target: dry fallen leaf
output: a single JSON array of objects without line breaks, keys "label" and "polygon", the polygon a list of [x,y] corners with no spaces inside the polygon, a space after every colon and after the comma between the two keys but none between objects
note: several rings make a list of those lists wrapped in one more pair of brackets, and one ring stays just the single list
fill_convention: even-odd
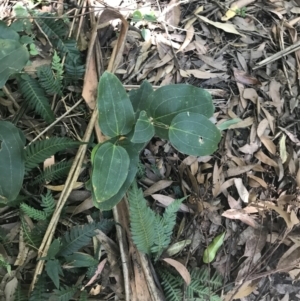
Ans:
[{"label": "dry fallen leaf", "polygon": [[172,27],[178,27],[180,20],[181,11],[180,9],[179,0],[171,0],[168,4],[165,10],[164,10],[162,14],[165,16],[165,23],[169,25],[169,30],[173,31],[175,29]]},{"label": "dry fallen leaf", "polygon": [[184,280],[187,286],[188,285],[189,285],[191,281],[191,277],[189,272],[185,266],[181,263],[171,258],[164,258],[163,260],[175,268]]},{"label": "dry fallen leaf", "polygon": [[209,24],[226,32],[239,35],[244,37],[244,35],[238,32],[233,24],[227,23],[216,22],[212,21],[205,17],[201,15],[197,15],[198,18],[204,22],[208,23]]},{"label": "dry fallen leaf", "polygon": [[241,286],[239,285],[238,285],[235,287],[225,295],[223,300],[225,301],[229,301],[243,298],[251,294],[256,288],[259,281],[259,280],[254,281],[248,280],[249,281],[245,281]]},{"label": "dry fallen leaf", "polygon": [[256,229],[260,229],[260,225],[249,215],[242,209],[228,209],[221,215],[224,217],[231,219],[235,219],[239,220],[248,225]]},{"label": "dry fallen leaf", "polygon": [[234,76],[237,82],[247,85],[261,85],[261,82],[256,78],[246,73],[245,71],[237,69],[238,68],[233,68],[234,74]]},{"label": "dry fallen leaf", "polygon": [[267,156],[260,150],[255,154],[255,157],[262,162],[270,166],[272,166],[276,168],[277,166],[278,168],[278,164],[273,160]]},{"label": "dry fallen leaf", "polygon": [[148,196],[156,192],[164,189],[170,186],[173,182],[174,181],[164,180],[160,180],[144,191],[144,196]]},{"label": "dry fallen leaf", "polygon": [[245,7],[253,2],[255,2],[255,0],[239,0],[234,2],[230,5],[230,9],[226,12],[225,17],[224,15],[221,19],[222,21],[226,21],[232,18],[237,15],[239,9]]},{"label": "dry fallen leaf", "polygon": [[239,195],[243,202],[248,203],[249,199],[249,193],[245,186],[243,184],[242,179],[238,178],[235,178],[234,181],[236,187]]},{"label": "dry fallen leaf", "polygon": [[260,135],[260,139],[261,141],[271,154],[275,155],[276,153],[276,147],[272,140],[270,139],[266,136],[262,135],[261,137]]},{"label": "dry fallen leaf", "polygon": [[176,51],[176,53],[184,50],[189,44],[192,40],[194,36],[194,27],[191,25],[188,29],[186,28],[185,27],[186,31],[186,36],[184,41],[180,48]]},{"label": "dry fallen leaf", "polygon": [[[151,197],[157,201],[165,207],[169,206],[173,201],[174,203],[174,199],[171,197],[160,194],[152,194]],[[179,211],[184,212],[192,213],[195,212],[186,205],[182,203],[180,206]]]}]

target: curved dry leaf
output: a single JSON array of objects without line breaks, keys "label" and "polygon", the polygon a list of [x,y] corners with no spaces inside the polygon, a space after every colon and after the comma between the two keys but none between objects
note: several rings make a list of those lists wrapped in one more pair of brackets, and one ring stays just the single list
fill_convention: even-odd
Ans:
[{"label": "curved dry leaf", "polygon": [[267,156],[260,150],[261,151],[258,151],[255,155],[256,158],[262,162],[268,165],[276,168],[277,166],[278,168],[278,164],[273,160]]},{"label": "curved dry leaf", "polygon": [[260,138],[261,141],[270,153],[274,155],[276,154],[276,147],[272,140],[270,139],[266,136],[262,135]]},{"label": "curved dry leaf", "polygon": [[243,298],[251,294],[256,288],[260,279],[252,281],[251,280],[245,281],[242,285],[238,285],[226,294],[223,300],[225,301],[229,301]]},{"label": "curved dry leaf", "polygon": [[231,129],[244,128],[249,126],[252,125],[254,120],[253,117],[249,117],[237,123],[230,126],[229,127],[228,129]]},{"label": "curved dry leaf", "polygon": [[294,213],[293,216],[293,218],[291,218],[291,214],[276,206],[273,203],[266,201],[262,203],[262,206],[266,206],[267,208],[272,209],[278,213],[285,221],[289,229],[292,229],[294,226],[299,224],[299,221],[297,217],[296,218]]},{"label": "curved dry leaf", "polygon": [[292,269],[300,262],[300,250],[299,245],[295,244],[296,245],[291,246],[283,255],[280,259],[277,265],[278,270],[279,269],[282,269],[287,268],[287,270]]},{"label": "curved dry leaf", "polygon": [[171,25],[172,31],[173,29],[172,27],[176,27],[179,25],[180,19],[181,10],[180,9],[179,0],[171,0],[168,4],[166,8],[163,12],[162,14],[165,15],[165,22],[169,25]]},{"label": "curved dry leaf", "polygon": [[257,102],[258,96],[256,90],[252,88],[246,88],[243,93],[243,98],[251,100],[255,105]]},{"label": "curved dry leaf", "polygon": [[239,220],[255,229],[259,229],[260,227],[258,223],[250,216],[246,213],[245,213],[243,209],[228,209],[221,215],[224,217],[229,218],[227,219]]},{"label": "curved dry leaf", "polygon": [[[160,194],[152,194],[151,197],[160,203],[160,204],[164,206],[162,207],[166,207],[169,206],[173,201],[174,203],[174,199],[171,197]],[[194,213],[195,212],[186,205],[182,203],[181,204],[179,210],[179,211],[184,212],[190,213]]]},{"label": "curved dry leaf", "polygon": [[191,69],[193,70],[184,70],[184,72],[185,72],[187,76],[182,75],[181,72],[182,70],[180,70],[180,73],[183,77],[187,77],[191,75],[199,79],[209,79],[213,78],[222,77],[226,74],[224,73],[212,73],[207,71],[203,71],[195,69]]},{"label": "curved dry leaf", "polygon": [[280,139],[279,143],[280,157],[282,161],[282,163],[285,163],[286,159],[287,161],[288,153],[287,155],[285,140],[286,142],[286,136],[284,133]]},{"label": "curved dry leaf", "polygon": [[220,182],[220,172],[216,161],[214,166],[213,173],[213,189],[212,187],[213,196],[216,197],[220,192],[221,183]]},{"label": "curved dry leaf", "polygon": [[189,44],[192,40],[194,36],[194,26],[193,28],[192,24],[186,32],[186,36],[185,39],[183,43],[180,47],[176,52],[177,53],[184,50]]},{"label": "curved dry leaf", "polygon": [[227,23],[216,22],[212,21],[205,17],[200,15],[197,15],[198,18],[204,22],[208,23],[209,24],[226,32],[239,35],[243,37],[244,37],[244,35],[238,32],[233,24]]},{"label": "curved dry leaf", "polygon": [[247,174],[248,177],[254,180],[262,186],[262,187],[267,188],[268,186],[266,182],[262,179],[258,177],[251,174]]},{"label": "curved dry leaf", "polygon": [[[45,185],[43,186],[50,190],[55,191],[63,191],[63,190],[65,186],[64,184],[62,185]],[[74,183],[74,184],[72,188],[73,190],[82,188],[83,186],[84,188],[85,183],[81,182],[78,182]]]},{"label": "curved dry leaf", "polygon": [[263,135],[268,126],[268,124],[269,124],[267,119],[266,118],[262,120],[259,124],[257,128],[257,136],[260,137]]},{"label": "curved dry leaf", "polygon": [[189,272],[185,266],[181,263],[171,258],[164,258],[163,260],[175,268],[184,280],[187,285],[189,285],[191,281],[191,277]]},{"label": "curved dry leaf", "polygon": [[144,191],[144,196],[148,196],[156,192],[164,189],[170,186],[173,182],[174,181],[164,180],[160,180]]},{"label": "curved dry leaf", "polygon": [[241,166],[230,168],[226,171],[227,178],[228,177],[233,177],[244,173],[249,171],[253,169],[254,166],[255,168],[255,164],[251,165]]},{"label": "curved dry leaf", "polygon": [[261,85],[261,82],[256,78],[250,75],[244,71],[242,70],[236,69],[238,68],[233,68],[234,74],[234,76],[237,82],[247,85]]},{"label": "curved dry leaf", "polygon": [[242,147],[239,148],[239,152],[240,151],[246,154],[251,154],[251,155],[256,152],[259,148],[259,146],[256,142],[254,143],[247,144]]},{"label": "curved dry leaf", "polygon": [[249,193],[245,186],[243,185],[242,181],[243,180],[239,178],[235,178],[234,181],[236,187],[239,195],[243,202],[248,203],[249,199]]}]

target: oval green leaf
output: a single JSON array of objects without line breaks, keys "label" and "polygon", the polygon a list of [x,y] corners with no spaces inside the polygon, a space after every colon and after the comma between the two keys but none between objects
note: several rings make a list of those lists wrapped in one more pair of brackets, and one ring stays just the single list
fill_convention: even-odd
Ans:
[{"label": "oval green leaf", "polygon": [[154,135],[154,127],[146,112],[145,111],[141,111],[139,117],[135,126],[133,137],[132,136],[131,142],[136,143],[144,143],[149,141]]},{"label": "oval green leaf", "polygon": [[[209,118],[213,115],[214,108],[211,95],[205,90],[194,86],[183,84],[172,85],[164,86],[151,93],[146,102],[149,108],[144,110],[148,113],[148,115],[154,119],[154,126],[158,123],[169,126],[176,115],[183,112],[192,112],[201,114]],[[155,128],[156,135],[164,139],[168,139],[168,132],[166,128],[157,126]]]},{"label": "oval green leaf", "polygon": [[127,177],[130,160],[128,155],[126,151],[123,147],[113,144],[109,142],[104,144],[100,146],[95,154],[93,162],[92,184],[95,201],[100,204],[113,196],[117,193],[124,183]]},{"label": "oval green leaf", "polygon": [[108,72],[106,72],[101,76],[98,87],[98,91],[97,104],[99,112],[99,124],[101,129],[104,134],[110,137],[114,137],[127,134],[132,130],[134,122],[134,113],[132,105],[128,96],[122,84],[116,76]]},{"label": "oval green leaf", "polygon": [[225,233],[227,232],[225,232],[214,238],[214,239],[204,252],[203,258],[203,262],[205,263],[209,263],[213,261],[215,257],[217,252],[222,245],[224,241]]},{"label": "oval green leaf", "polygon": [[19,42],[14,40],[8,39],[0,39],[0,50],[1,48],[0,57],[0,89],[4,86],[10,75],[17,73],[22,70],[25,65],[29,59],[29,53],[26,47]]},{"label": "oval green leaf", "polygon": [[25,138],[20,130],[11,123],[6,121],[0,121],[0,203],[4,203],[8,201],[12,201],[16,199],[22,186],[25,170],[24,154]]},{"label": "oval green leaf", "polygon": [[206,117],[202,115],[195,113],[185,112],[177,115],[172,121],[171,125],[169,129],[169,139],[171,143],[176,149],[182,153],[190,155],[199,156],[203,156],[212,154],[217,148],[219,142],[221,138],[221,133],[213,123]]},{"label": "oval green leaf", "polygon": [[[103,202],[99,203],[97,201],[93,191],[92,190],[93,198],[93,202],[95,207],[99,209],[104,211],[106,210],[110,210],[122,199],[135,178],[137,172],[139,159],[139,153],[146,145],[142,144],[131,143],[129,139],[124,139],[119,141],[118,140],[119,145],[123,147],[127,152],[130,158],[130,162],[126,179],[122,186],[116,194],[109,199]],[[116,139],[112,139],[113,142]]]}]

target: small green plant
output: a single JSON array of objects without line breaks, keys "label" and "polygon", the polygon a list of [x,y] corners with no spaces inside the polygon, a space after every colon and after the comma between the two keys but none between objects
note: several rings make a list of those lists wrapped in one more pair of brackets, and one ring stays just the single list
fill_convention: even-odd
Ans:
[{"label": "small green plant", "polygon": [[144,20],[150,22],[156,22],[157,20],[157,19],[153,11],[152,11],[147,14],[143,14],[141,11],[137,10],[133,12],[132,17],[132,21],[134,22],[138,22]]},{"label": "small green plant", "polygon": [[138,170],[139,154],[154,135],[170,141],[174,148],[185,154],[197,156],[210,155],[216,150],[221,137],[220,131],[209,119],[214,114],[214,108],[211,96],[206,90],[185,84],[170,85],[161,87],[154,92],[149,82],[144,81],[140,88],[133,91],[128,95],[119,79],[109,72],[105,72],[101,77],[99,82],[97,103],[99,112],[99,124],[102,131],[105,135],[112,138],[98,145],[93,150],[91,158],[93,167],[92,176],[93,200],[96,207],[103,210],[109,210],[120,201],[133,181]]},{"label": "small green plant", "polygon": [[152,256],[156,261],[168,247],[171,241],[173,229],[176,223],[176,218],[177,212],[184,198],[176,200],[166,208],[162,217],[159,215],[154,213],[147,205],[147,203],[143,196],[142,190],[138,188],[135,180],[128,191],[128,197],[130,217],[130,221],[132,238],[139,251]]},{"label": "small green plant", "polygon": [[[191,281],[190,285],[185,288],[185,294],[186,298],[184,300],[189,301],[199,301],[221,301],[221,298],[214,292],[222,287],[222,277],[215,272],[211,277],[208,269],[204,267],[200,268],[194,267],[190,272],[191,277]],[[175,275],[166,269],[159,269],[158,272],[162,279],[161,283],[164,291],[166,300],[171,301],[181,301],[183,300],[184,282],[182,278],[178,275]]]},{"label": "small green plant", "polygon": [[241,17],[245,18],[246,16],[247,7],[243,7],[236,9],[236,11],[235,11],[237,15],[241,16]]}]

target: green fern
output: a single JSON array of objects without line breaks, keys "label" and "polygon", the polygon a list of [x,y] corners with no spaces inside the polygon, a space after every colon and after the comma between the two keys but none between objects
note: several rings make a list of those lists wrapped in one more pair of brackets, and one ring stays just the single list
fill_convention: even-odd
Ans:
[{"label": "green fern", "polygon": [[155,224],[155,232],[157,233],[157,237],[154,242],[154,244],[151,249],[152,253],[156,253],[156,258],[158,258],[161,254],[169,245],[171,241],[174,225],[175,227],[177,213],[179,209],[182,202],[185,198],[184,198],[173,201],[167,208],[166,208],[162,218],[158,218],[156,223]]},{"label": "green fern", "polygon": [[36,249],[38,249],[43,239],[44,235],[46,232],[49,222],[48,220],[43,221],[39,221],[34,227],[35,228],[31,229],[21,214],[21,227],[23,231],[24,240],[29,247]]},{"label": "green fern", "polygon": [[50,296],[50,293],[48,293],[49,289],[48,285],[46,281],[46,277],[44,273],[43,274],[39,276],[38,280],[30,296],[29,301],[37,301],[48,300]]},{"label": "green fern", "polygon": [[187,289],[186,294],[188,298],[196,298],[196,296],[199,300],[218,301],[222,299],[213,292],[218,289],[222,286],[222,278],[219,274],[215,273],[211,279],[210,274],[208,269],[206,267],[202,267],[201,269],[196,267],[192,269],[191,274],[191,282]]},{"label": "green fern", "polygon": [[128,197],[130,217],[131,232],[133,241],[139,250],[144,253],[149,254],[151,253],[151,247],[153,246],[155,239],[155,232],[154,225],[156,220],[154,212],[148,207],[147,208],[146,200],[144,199],[142,190],[137,188],[137,183],[134,181],[132,185],[128,191]]},{"label": "green fern", "polygon": [[[196,267],[192,269],[190,273],[191,277],[191,283],[186,289],[185,293],[186,301],[221,301],[221,298],[212,291],[218,289],[222,286],[221,277],[216,272],[210,280],[210,276],[209,271],[205,266],[200,269]],[[169,270],[165,269],[158,269],[158,273],[161,279],[162,279],[161,283],[165,294],[166,300],[170,301],[174,301],[183,300],[183,293],[184,283],[182,278],[178,275],[173,275]]]},{"label": "green fern", "polygon": [[49,189],[44,197],[43,195],[41,196],[42,200],[41,205],[43,209],[47,216],[48,217],[52,215],[56,207],[56,203],[50,190]]},{"label": "green fern", "polygon": [[73,161],[74,160],[69,160],[71,161],[62,161],[45,168],[45,170],[39,175],[36,178],[31,184],[33,186],[37,184],[40,184],[44,182],[49,182],[54,180],[58,180],[66,176],[68,173],[72,165]]},{"label": "green fern", "polygon": [[47,215],[44,211],[36,209],[32,207],[25,203],[21,203],[20,206],[21,212],[27,215],[31,218],[38,221],[41,220],[46,220],[47,216]]},{"label": "green fern", "polygon": [[183,285],[183,281],[181,277],[177,276],[175,276],[166,270],[158,270],[158,272],[162,280],[161,284],[165,295],[165,299],[169,301],[182,301],[183,299],[183,288],[182,290]]},{"label": "green fern", "polygon": [[80,295],[79,301],[88,301],[88,293],[86,291],[82,291]]},{"label": "green fern", "polygon": [[21,286],[19,281],[16,289],[14,293],[14,297],[13,301],[27,301],[28,299],[26,295],[23,291],[22,292]]},{"label": "green fern", "polygon": [[66,287],[62,288],[59,290],[55,289],[54,292],[55,300],[60,301],[68,301],[73,297],[77,290],[77,287],[73,286],[74,287]]},{"label": "green fern", "polygon": [[86,224],[82,226],[77,226],[73,227],[70,231],[65,233],[62,239],[62,244],[57,256],[61,256],[66,257],[76,252],[83,247],[89,244],[90,240],[95,234],[95,230],[98,229],[105,233],[106,233],[111,229],[115,222],[107,219],[102,219],[101,221],[94,223]]},{"label": "green fern", "polygon": [[82,143],[66,138],[52,137],[46,140],[36,141],[25,148],[25,167],[27,171],[38,166],[38,164],[44,162],[48,158],[55,154],[57,152],[64,150],[68,148],[78,147]]},{"label": "green fern", "polygon": [[63,70],[63,66],[60,61],[60,57],[58,56],[56,52],[55,52],[52,59],[52,68],[48,65],[44,65],[37,68],[37,74],[39,78],[39,82],[41,86],[45,89],[46,93],[50,95],[59,94],[57,95],[62,96],[62,90]]},{"label": "green fern", "polygon": [[65,76],[66,84],[72,83],[72,82],[76,83],[78,80],[82,80],[85,72],[85,66],[83,62],[82,61],[80,52],[78,50],[78,53],[69,53],[66,58],[65,65],[64,63],[65,71]]},{"label": "green fern", "polygon": [[44,92],[44,91],[40,85],[37,80],[27,75],[23,75],[19,80],[19,84],[20,90],[26,101],[29,107],[42,117],[46,122],[51,123],[56,119],[50,105],[47,97]]}]

